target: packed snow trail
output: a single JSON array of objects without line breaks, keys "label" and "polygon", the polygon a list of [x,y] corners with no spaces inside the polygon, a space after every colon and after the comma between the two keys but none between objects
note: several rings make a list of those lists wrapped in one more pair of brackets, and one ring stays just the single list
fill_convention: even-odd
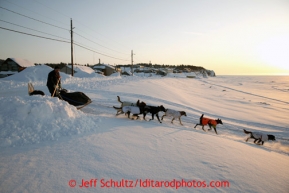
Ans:
[{"label": "packed snow trail", "polygon": [[[190,192],[194,191],[203,192],[284,192],[288,191],[289,172],[283,168],[289,168],[288,143],[289,134],[287,121],[289,109],[280,102],[229,90],[207,84],[197,79],[171,77],[126,77],[74,78],[64,76],[63,87],[71,91],[81,91],[88,95],[94,102],[80,110],[59,99],[48,96],[27,96],[27,82],[7,81],[0,82],[0,88],[6,88],[0,91],[0,137],[2,142],[0,149],[0,187],[3,192],[128,192]],[[132,189],[108,187],[101,188],[99,182],[96,187],[80,188],[82,181],[88,181],[92,179],[117,180],[127,179],[137,181],[149,179],[166,181],[177,180],[193,180],[208,183],[213,180],[218,181],[224,180],[230,183],[230,187],[208,188],[193,188],[183,187],[178,189],[166,187],[158,188],[145,188],[137,187]],[[111,106],[120,106],[116,96],[120,96],[121,100],[136,102],[138,99],[154,106],[163,105],[167,108],[186,111],[189,117],[182,117],[183,126],[176,120],[171,125],[171,118],[164,118],[161,124],[156,120],[151,121],[139,120],[131,120],[123,115],[115,116],[116,111]],[[265,93],[274,89],[276,96],[283,100],[286,92],[273,88],[273,83],[267,86],[268,81],[254,85],[239,78],[224,77],[211,80],[232,88],[245,86],[251,94],[257,88],[261,90],[259,94],[271,98],[275,98]],[[246,136],[241,129],[259,131],[276,135],[278,142],[265,142],[264,146],[255,145],[252,141],[245,142]],[[202,113],[211,118],[221,118],[224,125],[217,125],[218,135],[211,131],[204,132],[201,127],[193,128],[198,121]],[[48,92],[45,81],[36,77],[35,89]],[[278,79],[277,83],[286,89],[287,83],[283,79]],[[242,80],[242,85],[229,85],[237,79]]]},{"label": "packed snow trail", "polygon": [[[212,81],[200,80],[201,81],[208,84],[216,86],[227,89],[238,92],[250,95],[255,96],[262,98],[271,100],[286,104],[289,104],[289,102],[277,99],[264,96],[248,92],[241,90],[236,89],[229,87],[221,85],[216,84],[211,82]],[[287,90],[279,89],[279,90],[284,92],[288,92]],[[274,86],[273,88],[275,88]]]},{"label": "packed snow trail", "polygon": [[[94,102],[89,106],[83,109],[83,112],[103,116],[112,117],[112,114],[116,119],[123,118],[127,119],[127,116],[123,115],[115,116],[116,112],[113,106],[120,106],[120,104],[117,100],[116,96],[120,96],[122,100],[127,100],[129,98],[131,102],[137,101],[138,99],[147,103],[147,105],[153,105],[157,106],[162,105],[166,108],[170,108],[175,109],[182,110],[187,112],[187,117],[183,116],[181,118],[184,126],[180,125],[178,120],[175,120],[173,125],[170,123],[172,118],[167,117],[162,121],[162,125],[166,127],[179,129],[191,131],[204,132],[199,125],[195,130],[194,128],[195,124],[199,123],[199,118],[202,112],[196,109],[187,106],[172,102],[166,100],[144,95],[109,91],[100,91],[105,96],[115,96],[115,97],[106,98],[98,99],[97,98],[93,99]],[[218,118],[221,118],[225,125],[218,125],[217,128],[218,133],[218,137],[221,137],[241,142],[244,142],[246,137],[247,137],[244,133],[243,129],[254,131],[258,131],[266,129],[272,134],[276,136],[276,142],[272,142],[269,144],[265,143],[264,148],[265,148],[279,152],[289,154],[289,140],[288,136],[284,138],[283,132],[287,132],[287,128],[283,127],[259,123],[251,122],[224,117],[215,117],[215,115],[210,114],[206,114],[206,116]],[[156,125],[160,124],[155,117],[155,120],[149,121],[145,124],[149,124],[152,122]],[[206,133],[210,135],[215,135],[214,131],[207,131],[208,127],[205,126]],[[145,119],[149,120],[152,114],[148,114]],[[135,121],[142,121],[143,117],[144,116],[140,115],[140,120]],[[159,112],[160,117],[165,113]],[[250,139],[248,143],[253,142]]]}]

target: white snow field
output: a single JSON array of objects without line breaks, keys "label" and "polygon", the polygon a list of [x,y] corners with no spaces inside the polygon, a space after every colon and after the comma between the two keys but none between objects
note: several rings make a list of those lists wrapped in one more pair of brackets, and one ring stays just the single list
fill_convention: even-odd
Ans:
[{"label": "white snow field", "polygon": [[[62,86],[71,92],[78,91],[83,92],[92,99],[92,103],[80,110],[57,98],[51,98],[46,85],[46,78],[51,68],[42,66],[28,68],[20,73],[0,80],[0,192],[47,192],[51,193],[58,192],[259,192],[289,192],[289,76],[221,76],[205,78],[186,78],[182,75],[171,75],[167,77],[154,76],[148,77],[141,75],[122,77],[116,74],[110,77],[71,77],[62,73]],[[150,122],[151,114],[146,115],[146,119],[130,120],[124,115],[115,116],[116,110],[112,106],[120,106],[117,96],[123,101],[144,101],[148,105],[160,106],[186,112],[187,117],[182,117],[183,127],[177,119],[171,124],[171,118],[166,117],[160,124],[156,118]],[[254,144],[252,139],[245,143],[247,136],[242,129],[276,135],[276,141],[265,142],[263,146]],[[223,125],[217,125],[218,136],[205,125],[205,133],[200,126],[193,128],[203,113],[206,117],[222,119]],[[27,96],[27,82],[32,82],[36,90],[43,90],[46,96]],[[160,117],[165,113],[159,112]]]}]

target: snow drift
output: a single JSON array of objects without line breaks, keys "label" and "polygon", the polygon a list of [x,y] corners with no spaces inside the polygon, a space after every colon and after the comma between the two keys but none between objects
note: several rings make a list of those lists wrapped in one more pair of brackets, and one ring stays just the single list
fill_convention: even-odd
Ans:
[{"label": "snow drift", "polygon": [[97,126],[96,122],[89,116],[78,110],[74,107],[63,101],[61,101],[57,98],[37,96],[22,96],[24,97],[16,96],[6,98],[0,97],[0,109],[2,109],[0,113],[0,123],[1,127],[0,134],[0,146],[4,147],[9,146],[21,146],[27,144],[39,143],[45,141],[50,141],[57,140],[61,137],[79,134],[95,130]]},{"label": "snow drift", "polygon": [[[157,76],[145,77],[140,75],[124,77],[118,75],[111,77],[80,78],[70,77],[61,82],[63,87],[73,91],[82,91],[92,99],[92,103],[79,111],[74,107],[63,101],[47,96],[27,96],[27,79],[37,79],[35,89],[46,91],[46,76],[42,79],[35,72],[22,81],[0,79],[0,139],[0,186],[2,192],[190,192],[194,191],[203,192],[288,192],[289,168],[288,94],[289,88],[288,77],[242,77],[230,76],[207,78],[164,77]],[[135,102],[139,99],[150,105],[164,105],[165,108],[186,111],[188,117],[182,117],[183,127],[177,120],[171,125],[171,119],[165,118],[161,124],[156,120],[148,121],[142,119],[133,121],[122,115],[116,117],[112,106],[120,106],[116,96],[120,96],[121,100]],[[208,186],[186,187],[142,187],[139,183],[147,180],[162,181],[196,181],[198,185],[205,183]],[[254,145],[251,139],[246,143],[243,129],[276,135],[277,142],[265,142],[264,146]],[[206,127],[204,132],[201,127],[193,128],[202,113],[211,118],[221,118],[224,125],[217,125],[218,135]],[[131,180],[135,184],[134,188],[101,186],[100,180],[113,181]],[[228,182],[230,186],[210,187],[211,181],[220,182]],[[82,183],[98,180],[96,186],[81,187]],[[27,76],[23,72],[22,77]]]}]

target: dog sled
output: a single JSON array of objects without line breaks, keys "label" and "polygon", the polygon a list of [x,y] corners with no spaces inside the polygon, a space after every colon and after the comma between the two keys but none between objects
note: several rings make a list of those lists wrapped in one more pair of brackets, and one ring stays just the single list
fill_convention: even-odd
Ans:
[{"label": "dog sled", "polygon": [[76,92],[68,93],[66,89],[62,89],[58,91],[57,96],[62,100],[66,101],[70,104],[76,107],[78,110],[88,105],[92,102],[90,98],[82,92]]},{"label": "dog sled", "polygon": [[[56,88],[55,91],[55,96],[59,97],[58,98],[67,102],[71,105],[75,106],[78,110],[88,105],[92,102],[90,98],[82,92],[74,92],[70,93],[65,89]],[[39,90],[34,90],[32,83],[28,83],[28,93],[30,96],[33,95],[44,95],[44,92],[43,92]]]}]

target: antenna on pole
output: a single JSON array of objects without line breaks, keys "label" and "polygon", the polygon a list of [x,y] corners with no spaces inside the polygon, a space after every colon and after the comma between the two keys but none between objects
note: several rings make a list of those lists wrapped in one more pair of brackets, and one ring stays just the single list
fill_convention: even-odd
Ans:
[{"label": "antenna on pole", "polygon": [[72,70],[71,75],[74,76],[73,60],[73,30],[74,28],[72,26],[72,18],[71,21],[71,32],[70,30],[71,34],[71,60]]}]

